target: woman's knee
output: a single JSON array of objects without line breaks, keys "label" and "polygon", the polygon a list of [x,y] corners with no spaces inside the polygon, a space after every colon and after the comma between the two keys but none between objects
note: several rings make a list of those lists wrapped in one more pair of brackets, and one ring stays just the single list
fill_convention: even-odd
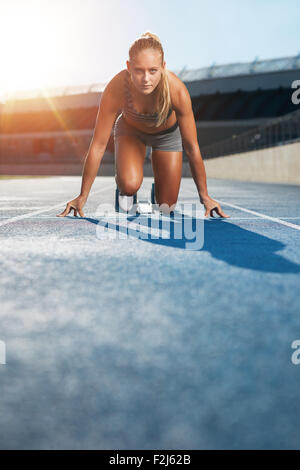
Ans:
[{"label": "woman's knee", "polygon": [[122,195],[132,195],[136,193],[140,187],[142,183],[142,182],[141,178],[134,177],[122,178],[121,178],[116,175],[115,179],[118,187]]}]

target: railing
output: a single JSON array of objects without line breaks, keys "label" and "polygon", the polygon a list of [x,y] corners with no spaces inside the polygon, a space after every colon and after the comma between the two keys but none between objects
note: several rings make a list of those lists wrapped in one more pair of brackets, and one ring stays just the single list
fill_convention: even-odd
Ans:
[{"label": "railing", "polygon": [[212,158],[246,152],[281,145],[283,145],[300,140],[300,110],[298,110],[281,117],[272,119],[263,125],[246,132],[201,148],[201,154],[204,159]]}]

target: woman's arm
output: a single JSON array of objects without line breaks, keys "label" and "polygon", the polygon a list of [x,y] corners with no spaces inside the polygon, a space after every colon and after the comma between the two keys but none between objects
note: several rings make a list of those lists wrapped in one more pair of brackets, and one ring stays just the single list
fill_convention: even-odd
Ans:
[{"label": "woman's arm", "polygon": [[93,137],[84,163],[83,170],[81,190],[80,195],[87,198],[92,185],[96,176],[103,157],[111,134],[112,128],[117,117],[120,108],[120,104],[117,91],[120,89],[117,75],[108,83],[101,97]]},{"label": "woman's arm", "polygon": [[184,148],[188,158],[193,178],[195,182],[201,203],[204,204],[206,210],[205,217],[209,215],[213,216],[213,209],[222,217],[231,217],[223,212],[218,202],[213,200],[208,194],[205,168],[198,143],[197,134],[197,130],[193,112],[191,99],[188,91],[185,85],[177,78],[180,81],[177,84],[177,92],[175,95],[175,101],[174,106],[176,113]]},{"label": "woman's arm", "polygon": [[90,146],[84,162],[80,195],[76,198],[68,202],[65,210],[57,216],[65,216],[70,213],[73,209],[76,217],[78,211],[81,217],[83,215],[82,208],[86,201],[93,183],[98,172],[99,166],[103,157],[111,134],[112,128],[119,112],[120,108],[119,89],[120,91],[119,80],[119,73],[108,83],[102,94],[97,115],[94,132]]}]

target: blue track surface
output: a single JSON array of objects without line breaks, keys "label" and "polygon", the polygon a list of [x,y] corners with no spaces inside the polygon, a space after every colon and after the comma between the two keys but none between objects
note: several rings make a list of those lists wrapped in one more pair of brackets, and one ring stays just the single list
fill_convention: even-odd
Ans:
[{"label": "blue track surface", "polygon": [[[1,180],[0,185],[1,328],[0,339],[6,343],[6,365],[0,365],[0,449],[300,449],[299,427],[300,415],[299,393],[300,367],[291,361],[293,340],[300,339],[300,186],[293,186],[208,179],[209,195],[220,202],[229,219],[212,218],[199,222],[198,231],[203,230],[203,244],[198,250],[186,249],[186,240],[172,238],[142,239],[132,235],[125,239],[116,239],[116,232],[121,233],[124,220],[114,228],[113,212],[105,219],[99,214],[99,204],[114,203],[114,178],[96,178],[84,210],[85,218],[55,216],[65,208],[65,203],[79,194],[81,177],[52,177],[30,180]],[[182,179],[178,204],[198,201],[193,179]],[[150,196],[151,178],[145,178],[139,196]],[[105,226],[106,220],[113,222],[109,232],[98,231]]]}]

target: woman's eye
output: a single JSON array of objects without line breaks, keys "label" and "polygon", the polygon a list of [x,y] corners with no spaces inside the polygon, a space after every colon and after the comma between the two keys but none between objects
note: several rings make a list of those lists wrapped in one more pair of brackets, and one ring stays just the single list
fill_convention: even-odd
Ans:
[{"label": "woman's eye", "polygon": [[[154,73],[158,71],[155,69],[151,69],[151,72],[155,72]],[[141,70],[137,70],[138,73],[142,73],[142,71]]]}]

